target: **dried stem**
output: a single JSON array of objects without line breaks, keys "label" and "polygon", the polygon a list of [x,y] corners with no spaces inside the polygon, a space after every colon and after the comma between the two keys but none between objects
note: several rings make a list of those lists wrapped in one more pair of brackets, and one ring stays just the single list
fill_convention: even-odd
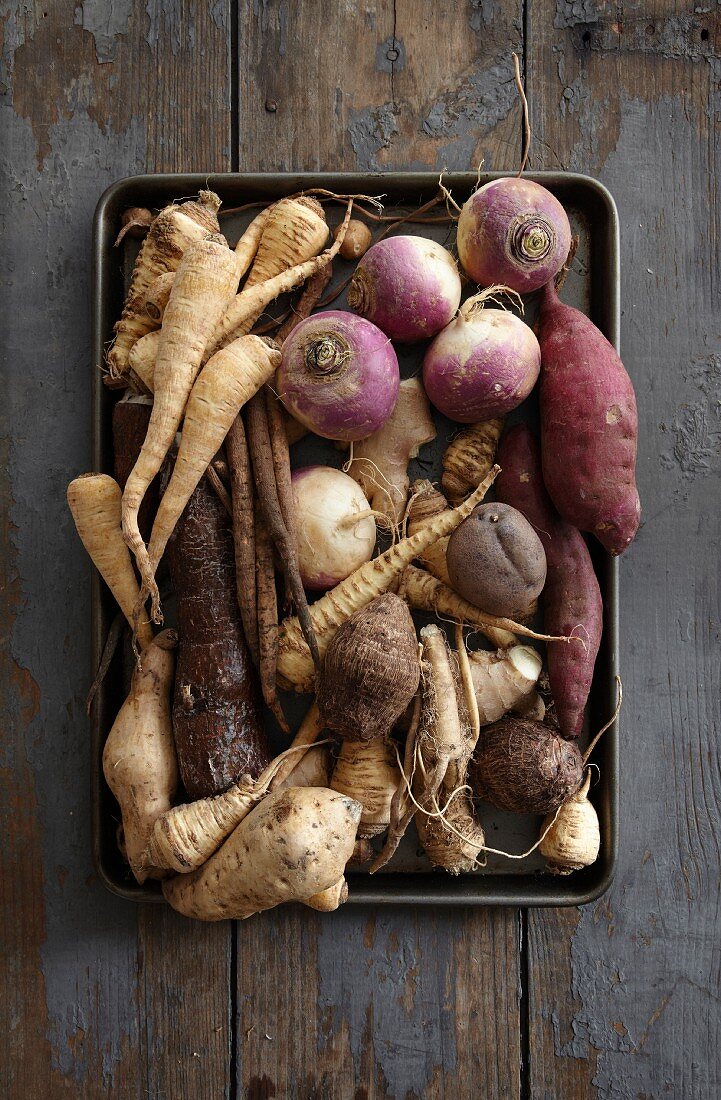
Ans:
[{"label": "dried stem", "polygon": [[532,133],[529,118],[528,104],[521,77],[519,60],[515,51],[512,55],[514,66],[514,73],[516,85],[518,90],[522,105],[523,115],[524,136],[521,165],[517,174],[518,177],[522,176],[525,169],[528,158]]}]

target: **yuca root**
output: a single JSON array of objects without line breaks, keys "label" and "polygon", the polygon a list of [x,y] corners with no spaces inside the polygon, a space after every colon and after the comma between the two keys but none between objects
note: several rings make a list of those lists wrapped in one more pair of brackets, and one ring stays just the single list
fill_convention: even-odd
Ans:
[{"label": "yuca root", "polygon": [[497,448],[504,422],[504,419],[495,419],[474,424],[462,430],[451,440],[443,456],[442,488],[450,503],[454,506],[461,502],[487,473],[494,462]]},{"label": "yuca root", "polygon": [[398,595],[405,599],[411,609],[433,613],[474,628],[485,634],[489,629],[506,631],[513,634],[518,634],[540,641],[551,642],[580,643],[580,639],[563,636],[552,636],[539,633],[524,625],[503,617],[491,616],[459,597],[455,592],[423,570],[409,565],[404,571],[398,591]]},{"label": "yuca root", "polygon": [[[408,534],[414,534],[424,526],[433,517],[445,514],[449,509],[446,499],[428,480],[423,479],[414,482],[408,510],[407,527]],[[451,582],[447,567],[446,556],[449,538],[445,537],[432,544],[419,558],[428,572],[452,590]],[[506,648],[515,644],[518,640],[512,633],[495,628],[489,623],[484,633],[496,648]]]},{"label": "yuca root", "polygon": [[172,204],[164,208],[153,221],[136,261],[130,286],[120,319],[115,326],[115,339],[107,357],[108,371],[114,379],[127,373],[129,352],[135,342],[156,326],[144,309],[146,293],[154,279],[165,272],[177,270],[188,246],[193,242],[201,240],[210,233],[219,233],[217,214],[220,204],[219,197],[212,192],[202,191],[197,201],[187,202],[181,205]]},{"label": "yuca root", "polygon": [[278,471],[281,476],[283,500],[288,514],[294,520],[292,494],[289,475],[289,458],[287,462],[287,478],[283,465],[281,431],[276,437],[276,455],[274,455],[265,401],[262,393],[258,393],[249,403],[247,417],[249,446],[257,494],[269,535],[276,547],[281,558],[290,591],[293,598],[304,638],[308,646],[316,668],[320,668],[320,658],[314,629],[300,575],[297,553],[297,537],[292,539],[282,513],[277,478]]},{"label": "yuca root", "polygon": [[255,535],[254,497],[252,474],[244,424],[240,414],[235,418],[226,438],[226,451],[231,483],[233,532],[235,555],[237,599],[246,639],[255,667],[259,670],[259,641],[257,609]]},{"label": "yuca root", "polygon": [[[315,630],[321,657],[340,626],[358,610],[368,605],[375,597],[388,590],[397,580],[401,572],[433,542],[454,530],[482,499],[495,478],[499,468],[495,467],[478,488],[460,507],[432,520],[414,535],[400,541],[377,558],[361,566],[342,582],[312,605],[310,614]],[[278,660],[278,672],[282,682],[299,691],[312,690],[314,675],[314,667],[297,618],[285,619],[281,627]]]},{"label": "yuca root", "polygon": [[408,466],[410,461],[417,456],[421,446],[433,440],[436,435],[429,402],[419,378],[413,377],[401,382],[396,406],[385,424],[369,437],[354,444],[348,472],[359,484],[374,510],[385,516],[389,526],[398,526],[405,512],[409,489]]}]

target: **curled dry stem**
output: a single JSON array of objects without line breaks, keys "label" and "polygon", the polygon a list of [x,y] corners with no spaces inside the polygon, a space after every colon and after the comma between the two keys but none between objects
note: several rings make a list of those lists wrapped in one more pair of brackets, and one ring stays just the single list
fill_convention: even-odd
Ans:
[{"label": "curled dry stem", "polygon": [[532,133],[529,118],[529,113],[528,104],[521,76],[519,59],[516,53],[513,51],[512,56],[514,64],[514,76],[520,99],[522,104],[524,136],[521,165],[516,177],[521,177],[525,169],[527,163],[529,152]]}]

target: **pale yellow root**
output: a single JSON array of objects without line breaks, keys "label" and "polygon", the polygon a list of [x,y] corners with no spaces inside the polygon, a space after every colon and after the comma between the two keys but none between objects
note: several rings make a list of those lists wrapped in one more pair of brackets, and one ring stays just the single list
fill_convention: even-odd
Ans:
[{"label": "pale yellow root", "polygon": [[[222,318],[216,324],[206,350],[206,359],[233,340],[249,332],[266,307],[279,296],[294,289],[306,281],[338,253],[345,229],[330,248],[317,256],[282,272],[267,281],[243,290],[230,302]],[[350,220],[351,200],[342,227]]]},{"label": "pale yellow root", "polygon": [[306,751],[316,742],[325,728],[324,724],[320,716],[317,704],[314,699],[292,741],[290,748],[298,751],[289,755],[276,772],[270,784],[270,790],[277,790],[292,773],[302,759],[304,745]]},{"label": "pale yellow root", "polygon": [[466,772],[476,737],[463,702],[463,695],[443,632],[434,623],[420,631],[423,650],[423,699],[420,731],[417,744],[418,764],[413,783],[413,795],[418,807],[415,818],[420,841],[432,864],[454,874],[472,871],[484,843],[483,831],[474,818],[472,802],[466,787]]},{"label": "pale yellow root", "polygon": [[600,848],[600,829],[598,817],[595,809],[588,799],[591,772],[588,768],[585,781],[579,791],[565,802],[556,813],[547,815],[541,826],[540,852],[546,859],[551,873],[564,875],[591,865],[597,859]]},{"label": "pale yellow root", "polygon": [[537,691],[533,690],[527,695],[518,700],[518,702],[510,709],[516,714],[522,717],[543,721],[545,717],[546,711],[545,703],[542,697]]},{"label": "pale yellow root", "polygon": [[156,361],[161,338],[161,331],[157,330],[147,334],[139,339],[131,348],[128,358],[128,372],[130,376],[134,376],[139,382],[142,388],[150,394],[154,394],[154,381]]},{"label": "pale yellow root", "polygon": [[267,222],[276,204],[272,204],[260,211],[249,224],[235,246],[235,251],[238,268],[238,280],[242,279],[256,256],[260,241]]},{"label": "pale yellow root", "polygon": [[343,876],[332,886],[323,891],[313,895],[309,898],[303,900],[303,904],[320,912],[330,912],[334,911],[347,901],[348,895],[348,884]]},{"label": "pale yellow root", "polygon": [[401,381],[397,403],[391,415],[381,428],[372,435],[354,444],[348,472],[360,485],[374,510],[387,518],[389,527],[397,526],[404,517],[409,490],[408,465],[411,459],[417,457],[420,447],[434,439],[436,434],[428,400],[419,376]]},{"label": "pale yellow root", "polygon": [[[272,377],[280,362],[280,352],[272,348],[261,338],[249,335],[239,339],[217,353],[206,365],[196,380],[187,401],[178,453],[171,476],[156,515],[147,551],[151,569],[154,574],[177,523],[194,490],[223,442],[242,406]],[[153,618],[157,620],[160,602],[155,580],[149,588],[153,605]]]},{"label": "pale yellow root", "polygon": [[309,196],[280,199],[268,214],[260,239],[255,258],[244,286],[245,290],[264,282],[289,269],[318,255],[327,241],[329,232],[323,209],[318,201]]},{"label": "pale yellow root", "polygon": [[[132,627],[134,613],[139,597],[139,588],[128,549],[124,541],[121,526],[121,507],[122,493],[117,483],[109,475],[88,473],[74,479],[67,488],[67,500],[81,540],[96,567],[105,581],[126,618]],[[141,620],[137,627],[137,642],[143,650],[153,641],[152,625],[146,620]]]},{"label": "pale yellow root", "polygon": [[414,566],[408,566],[403,573],[397,595],[406,600],[412,610],[424,611],[437,614],[441,618],[446,618],[474,628],[487,636],[489,631],[505,631],[514,635],[518,634],[541,641],[553,641],[568,642],[569,638],[550,636],[538,633],[524,625],[503,617],[491,616],[464,600],[448,587],[425,571]]},{"label": "pale yellow root", "polygon": [[483,479],[494,462],[498,444],[504,423],[504,419],[495,419],[474,424],[462,430],[451,440],[443,456],[442,488],[450,503],[456,506]]},{"label": "pale yellow root", "polygon": [[164,312],[167,305],[175,278],[175,271],[167,271],[156,277],[150,285],[145,296],[145,310],[152,322],[157,325],[161,325]]},{"label": "pale yellow root", "polygon": [[[444,495],[427,480],[418,480],[413,484],[411,500],[408,511],[407,531],[411,535],[418,530],[432,517],[443,514],[450,509]],[[445,560],[449,538],[445,537],[432,544],[420,558],[427,571],[449,588],[453,589]],[[488,632],[482,631],[496,648],[506,648],[517,643],[516,637],[509,632],[496,629],[489,625]]]},{"label": "pale yellow root", "polygon": [[369,741],[343,741],[330,784],[331,788],[359,801],[363,808],[358,829],[358,837],[369,838],[385,832],[389,826],[391,802],[401,780],[394,747],[383,738],[376,738]]},{"label": "pale yellow root", "polygon": [[353,851],[361,808],[359,804],[333,791],[315,787],[296,787],[271,793],[244,818],[219,850],[199,869],[187,875],[179,875],[162,883],[164,895],[173,908],[187,916],[202,920],[243,919],[287,901],[304,901],[334,886],[342,878],[345,866]]},{"label": "pale yellow root", "polygon": [[[433,519],[414,535],[400,541],[376,559],[366,563],[309,608],[321,657],[338,629],[353,614],[391,587],[405,568],[433,542],[453,531],[483,498],[500,468],[494,467],[485,480],[460,508]],[[312,690],[314,679],[314,665],[297,617],[287,618],[281,625],[277,669],[280,682],[298,691]]]},{"label": "pale yellow root", "polygon": [[146,294],[152,282],[161,274],[177,270],[186,250],[191,243],[204,239],[208,234],[219,232],[217,213],[220,203],[218,196],[211,192],[201,192],[198,200],[178,205],[172,204],[164,208],[153,221],[136,261],[130,286],[120,319],[115,326],[115,339],[107,357],[108,370],[112,378],[119,378],[127,373],[129,352],[135,342],[156,326],[145,310]]},{"label": "pale yellow root", "polygon": [[235,254],[215,240],[206,240],[190,245],[182,259],[165,313],[154,375],[155,398],[145,441],[137,461],[128,478],[123,495],[122,518],[124,538],[135,555],[144,587],[152,590],[153,570],[138,527],[138,511],[148,487],[159,470],[174,440],[209,337],[233,293],[237,277]]},{"label": "pale yellow root", "polygon": [[[272,760],[255,782],[247,775],[223,793],[173,807],[155,821],[148,841],[147,862],[157,869],[186,873],[204,864],[256,804],[266,796],[276,775],[286,766],[290,766],[290,776],[279,786],[327,786],[330,772],[329,745],[315,745],[304,755],[294,746]],[[311,765],[305,763],[311,757]]]},{"label": "pale yellow root", "polygon": [[470,669],[481,725],[493,723],[519,704],[533,690],[542,669],[541,659],[536,651],[526,646],[514,646],[508,650],[499,652],[477,651],[470,655]]},{"label": "pale yellow root", "polygon": [[178,771],[171,721],[170,701],[174,670],[174,649],[177,637],[173,631],[163,631],[143,653],[133,672],[131,690],[112,727],[103,751],[103,771],[107,783],[120,805],[127,857],[136,880],[142,883],[150,875],[161,874],[149,862],[147,854],[148,841],[156,820],[170,809],[178,786]]}]

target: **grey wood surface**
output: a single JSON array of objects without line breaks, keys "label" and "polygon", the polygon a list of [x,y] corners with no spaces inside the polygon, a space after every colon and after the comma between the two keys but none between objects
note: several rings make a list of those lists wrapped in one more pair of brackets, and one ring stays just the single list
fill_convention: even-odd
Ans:
[{"label": "grey wood surface", "polygon": [[[182,2],[174,0],[1,3],[2,343],[6,398],[0,409],[3,600],[0,894],[4,964],[0,969],[0,1078],[9,1097],[531,1097],[535,1098],[718,1097],[719,1083],[719,849],[721,661],[718,567],[721,488],[721,324],[719,320],[719,142],[721,19],[718,5],[558,0],[305,0]],[[137,907],[110,897],[94,878],[90,856],[88,727],[82,705],[88,681],[89,574],[63,501],[66,483],[89,462],[89,250],[92,210],[106,184],[137,171],[379,168],[515,168],[521,128],[509,53],[515,48],[523,58],[535,135],[531,164],[587,171],[610,186],[622,220],[623,306],[622,351],[639,393],[644,527],[622,563],[621,653],[626,697],[622,762],[622,852],[615,884],[603,900],[580,911],[439,913],[405,910],[270,913],[236,926],[196,926],[158,907]]]}]

